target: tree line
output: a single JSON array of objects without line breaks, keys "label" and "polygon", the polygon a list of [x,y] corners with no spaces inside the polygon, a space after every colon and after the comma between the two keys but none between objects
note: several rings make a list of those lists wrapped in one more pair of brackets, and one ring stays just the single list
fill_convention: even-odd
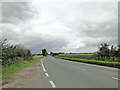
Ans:
[{"label": "tree line", "polygon": [[113,44],[110,49],[109,46],[107,43],[103,43],[105,44],[101,44],[99,48],[98,46],[99,50],[97,51],[97,55],[101,57],[120,57],[120,46],[119,44],[116,48]]},{"label": "tree line", "polygon": [[116,61],[120,62],[120,45],[116,46],[112,45],[109,49],[109,45],[106,43],[102,44],[101,44],[99,48],[98,46],[98,50],[95,55],[95,59],[106,60],[112,61]]}]

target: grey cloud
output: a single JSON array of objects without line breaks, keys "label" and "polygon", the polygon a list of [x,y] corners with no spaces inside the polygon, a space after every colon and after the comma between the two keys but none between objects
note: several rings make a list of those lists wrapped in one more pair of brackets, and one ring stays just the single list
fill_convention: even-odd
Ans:
[{"label": "grey cloud", "polygon": [[72,30],[75,30],[73,31],[78,33],[77,34],[78,38],[80,35],[84,35],[90,37],[95,37],[110,36],[116,36],[118,32],[118,25],[117,18],[113,18],[116,17],[117,17],[117,12],[116,15],[113,17],[109,17],[109,19],[104,21],[99,20],[101,21],[90,20],[92,19],[84,20],[85,19],[82,20],[78,18],[75,19],[71,22],[66,25],[68,27]]},{"label": "grey cloud", "polygon": [[[86,26],[86,28],[82,28],[85,35],[86,34],[88,36],[92,37],[96,37],[109,36],[116,36],[117,34],[117,22],[114,22],[114,20],[110,21],[108,21],[100,23],[94,22],[90,22],[85,24]],[[97,26],[97,28],[93,26],[92,25],[92,24]]]},{"label": "grey cloud", "polygon": [[88,37],[88,40],[84,40],[83,44],[84,42],[86,45],[87,46],[91,47],[92,46],[96,47],[100,46],[100,44],[104,43],[108,43],[110,45],[115,44],[113,45],[117,44],[117,40],[116,39],[111,37],[107,38],[106,37],[103,37],[99,38],[93,38],[89,39]]},{"label": "grey cloud", "polygon": [[34,33],[30,32],[33,34],[30,34],[30,35],[24,32],[23,33],[19,33],[16,31],[9,29],[5,29],[7,30],[4,30],[3,34],[3,38],[7,38],[8,39],[8,43],[16,45],[17,44],[19,44],[31,50],[32,53],[41,53],[41,50],[44,48],[46,48],[48,52],[49,52],[53,51],[51,52],[59,51],[62,47],[66,46],[68,42],[65,38],[63,40],[61,37],[57,36],[58,37],[47,35],[43,35],[39,33]]},{"label": "grey cloud", "polygon": [[[28,48],[33,52],[31,53],[40,53],[42,48],[46,48],[49,52],[53,51],[54,52],[61,51],[68,52],[72,51],[73,52],[92,52],[96,51],[98,46],[102,43],[115,44],[117,44],[118,39],[117,20],[117,10],[112,3],[108,5],[108,3],[100,3],[102,4],[96,3],[73,3],[65,7],[63,7],[59,4],[55,6],[52,4],[53,8],[49,9],[51,6],[47,8],[47,6],[43,8],[45,8],[48,10],[46,14],[45,13],[46,17],[51,18],[51,16],[55,17],[55,21],[52,22],[53,24],[56,23],[56,20],[62,24],[62,25],[68,29],[68,33],[71,35],[62,35],[65,37],[57,36],[55,38],[54,34],[52,37],[48,32],[48,35],[44,34],[43,36],[42,31],[39,33],[34,33],[32,28],[31,30],[32,24],[27,25],[27,23],[25,27],[18,28],[21,26],[13,24],[17,24],[22,21],[28,20],[33,16],[34,12],[30,6],[26,3],[4,3],[3,6],[3,21],[4,27],[3,34],[3,38],[7,38],[9,43],[14,44],[20,44]],[[72,36],[77,40],[83,44],[83,46],[77,48],[71,47],[68,46],[73,44],[71,43],[81,44],[70,40],[72,41],[65,39],[67,38],[72,39]],[[42,27],[47,27],[47,22],[48,24],[49,20],[45,22],[44,21],[40,23],[43,23]],[[58,25],[58,29],[59,28],[63,27],[60,25],[61,27]],[[48,26],[49,30],[52,28]],[[41,29],[45,30],[43,28],[39,28],[37,29]],[[40,8],[42,9],[44,13],[44,9]],[[59,8],[62,7],[62,9]],[[48,14],[51,13],[50,15]]]},{"label": "grey cloud", "polygon": [[[73,51],[82,52],[89,52],[96,51],[98,46],[100,46],[101,43],[108,43],[110,45],[115,44],[113,45],[117,45],[118,43],[118,24],[117,20],[118,20],[117,14],[118,16],[117,6],[116,8],[117,3],[82,3],[82,4],[77,4],[75,7],[74,4],[71,6],[74,6],[74,8],[70,8],[74,10],[74,12],[79,10],[81,12],[77,12],[78,14],[71,20],[64,25],[70,29],[71,29],[71,33],[75,34],[76,37],[80,39],[85,46],[84,47],[80,47]],[[82,8],[78,8],[82,6],[79,5],[83,5]],[[82,16],[79,16],[80,15]]]},{"label": "grey cloud", "polygon": [[33,8],[29,6],[31,5],[28,4],[28,2],[5,2],[3,3],[2,4],[2,23],[7,23],[18,24],[22,21],[24,21],[28,20],[34,16],[35,11],[31,9]]},{"label": "grey cloud", "polygon": [[3,3],[2,6],[2,13],[3,17],[2,18],[3,22],[2,20],[3,26],[3,31],[2,35],[3,35],[2,39],[8,38],[6,39],[8,39],[8,43],[16,45],[17,44],[19,44],[25,47],[30,49],[32,52],[33,53],[40,53],[41,51],[41,49],[45,48],[49,51],[47,52],[54,51],[52,52],[59,50],[61,47],[66,46],[67,42],[68,44],[67,40],[65,40],[58,36],[59,37],[50,36],[49,34],[47,35],[43,35],[40,33],[33,33],[32,30],[28,30],[24,29],[27,27],[21,27],[17,24],[20,23],[22,21],[30,20],[29,19],[34,16],[32,15],[37,12],[32,11],[32,9],[27,2],[15,3],[9,2],[7,3]]},{"label": "grey cloud", "polygon": [[[118,40],[118,25],[117,18],[118,20],[117,15],[117,8],[111,12],[111,10],[108,11],[108,15],[105,19],[104,15],[100,20],[98,17],[97,20],[95,20],[96,18],[94,19],[95,18],[90,18],[90,17],[87,19],[85,19],[85,17],[82,19],[77,18],[72,21],[66,25],[71,29],[72,32],[73,30],[74,35],[75,33],[77,37],[82,39],[83,37],[83,42],[85,45],[90,47],[91,46],[97,47],[98,46],[102,43],[115,44],[117,44]],[[97,16],[99,17],[101,16]]]},{"label": "grey cloud", "polygon": [[68,41],[63,39],[59,37],[55,37],[47,35],[38,35],[40,36],[35,37],[37,36],[32,36],[31,38],[31,36],[26,38],[25,42],[24,40],[25,44],[24,42],[23,45],[31,49],[32,51],[32,53],[41,52],[42,49],[45,48],[49,51],[47,52],[51,52],[52,50],[52,52],[59,51],[60,47],[61,49],[62,47],[67,45]]},{"label": "grey cloud", "polygon": [[[78,29],[77,28],[78,33],[80,31],[80,34],[82,32],[85,38],[86,36],[88,39],[91,38],[93,38],[87,42],[96,41],[97,44],[97,42],[102,43],[106,43],[104,42],[112,44],[116,43],[117,45],[118,37],[118,29],[117,22],[114,22],[114,20],[110,21],[108,21],[98,24],[98,26],[96,29],[95,27],[91,27],[92,25],[91,24],[92,23],[92,24],[95,24],[93,23],[92,22],[91,23],[88,23],[86,24],[86,28],[82,28],[82,31],[81,31]],[[79,34],[76,36],[80,37]]]},{"label": "grey cloud", "polygon": [[0,24],[2,20],[2,3],[0,3]]},{"label": "grey cloud", "polygon": [[49,41],[49,40],[45,42],[42,42],[40,45],[39,43],[35,45],[37,46],[29,48],[31,49],[33,53],[40,52],[42,52],[40,51],[44,48],[47,49],[48,52],[56,52],[60,51],[60,49],[64,46],[66,46],[67,42],[67,41],[59,39],[58,40],[54,40],[50,41],[52,40]]}]

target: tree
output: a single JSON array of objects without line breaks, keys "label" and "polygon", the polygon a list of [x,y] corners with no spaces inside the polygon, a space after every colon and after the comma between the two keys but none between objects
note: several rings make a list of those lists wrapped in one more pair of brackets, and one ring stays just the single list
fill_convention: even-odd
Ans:
[{"label": "tree", "polygon": [[53,53],[52,57],[53,56],[60,55],[57,53]]},{"label": "tree", "polygon": [[120,45],[118,45],[117,53],[117,57],[120,57]]},{"label": "tree", "polygon": [[64,52],[58,52],[58,54],[64,54]]},{"label": "tree", "polygon": [[111,47],[110,54],[111,58],[112,57],[116,56],[117,53],[116,48],[116,46],[115,48],[113,44]]},{"label": "tree", "polygon": [[48,54],[46,49],[42,49],[42,54],[43,56],[47,56]]},{"label": "tree", "polygon": [[50,52],[50,55],[54,54],[52,53],[54,52]]},{"label": "tree", "polygon": [[110,53],[108,46],[110,46],[106,43],[102,44],[101,45],[99,48],[98,52],[98,56],[105,57],[109,57],[109,51]]}]

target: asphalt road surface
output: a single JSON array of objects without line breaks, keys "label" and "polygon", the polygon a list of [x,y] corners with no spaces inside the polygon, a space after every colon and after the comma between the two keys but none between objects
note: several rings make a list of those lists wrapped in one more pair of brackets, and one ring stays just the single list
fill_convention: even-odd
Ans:
[{"label": "asphalt road surface", "polygon": [[116,68],[114,68],[102,66],[90,64],[80,63],[81,62],[76,62],[60,59],[55,58],[51,56],[48,56],[44,58],[41,60],[42,71],[41,69],[42,75],[41,75],[44,82],[43,82],[46,88],[118,88],[118,80],[119,82],[118,75],[118,69]]}]

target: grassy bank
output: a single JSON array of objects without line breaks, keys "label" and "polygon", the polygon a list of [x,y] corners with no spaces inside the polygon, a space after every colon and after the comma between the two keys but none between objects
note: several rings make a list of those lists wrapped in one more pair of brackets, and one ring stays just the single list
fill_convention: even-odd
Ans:
[{"label": "grassy bank", "polygon": [[54,56],[57,58],[69,60],[74,61],[86,63],[94,64],[106,66],[118,68],[120,68],[120,62],[114,62],[106,61],[92,60],[85,59],[75,58],[71,58],[58,56]]},{"label": "grassy bank", "polygon": [[17,72],[21,70],[26,67],[30,66],[40,61],[41,57],[42,58],[44,57],[42,56],[34,58],[32,60],[20,62],[20,63],[9,65],[11,66],[6,66],[2,68],[2,78],[5,78],[12,75]]}]

